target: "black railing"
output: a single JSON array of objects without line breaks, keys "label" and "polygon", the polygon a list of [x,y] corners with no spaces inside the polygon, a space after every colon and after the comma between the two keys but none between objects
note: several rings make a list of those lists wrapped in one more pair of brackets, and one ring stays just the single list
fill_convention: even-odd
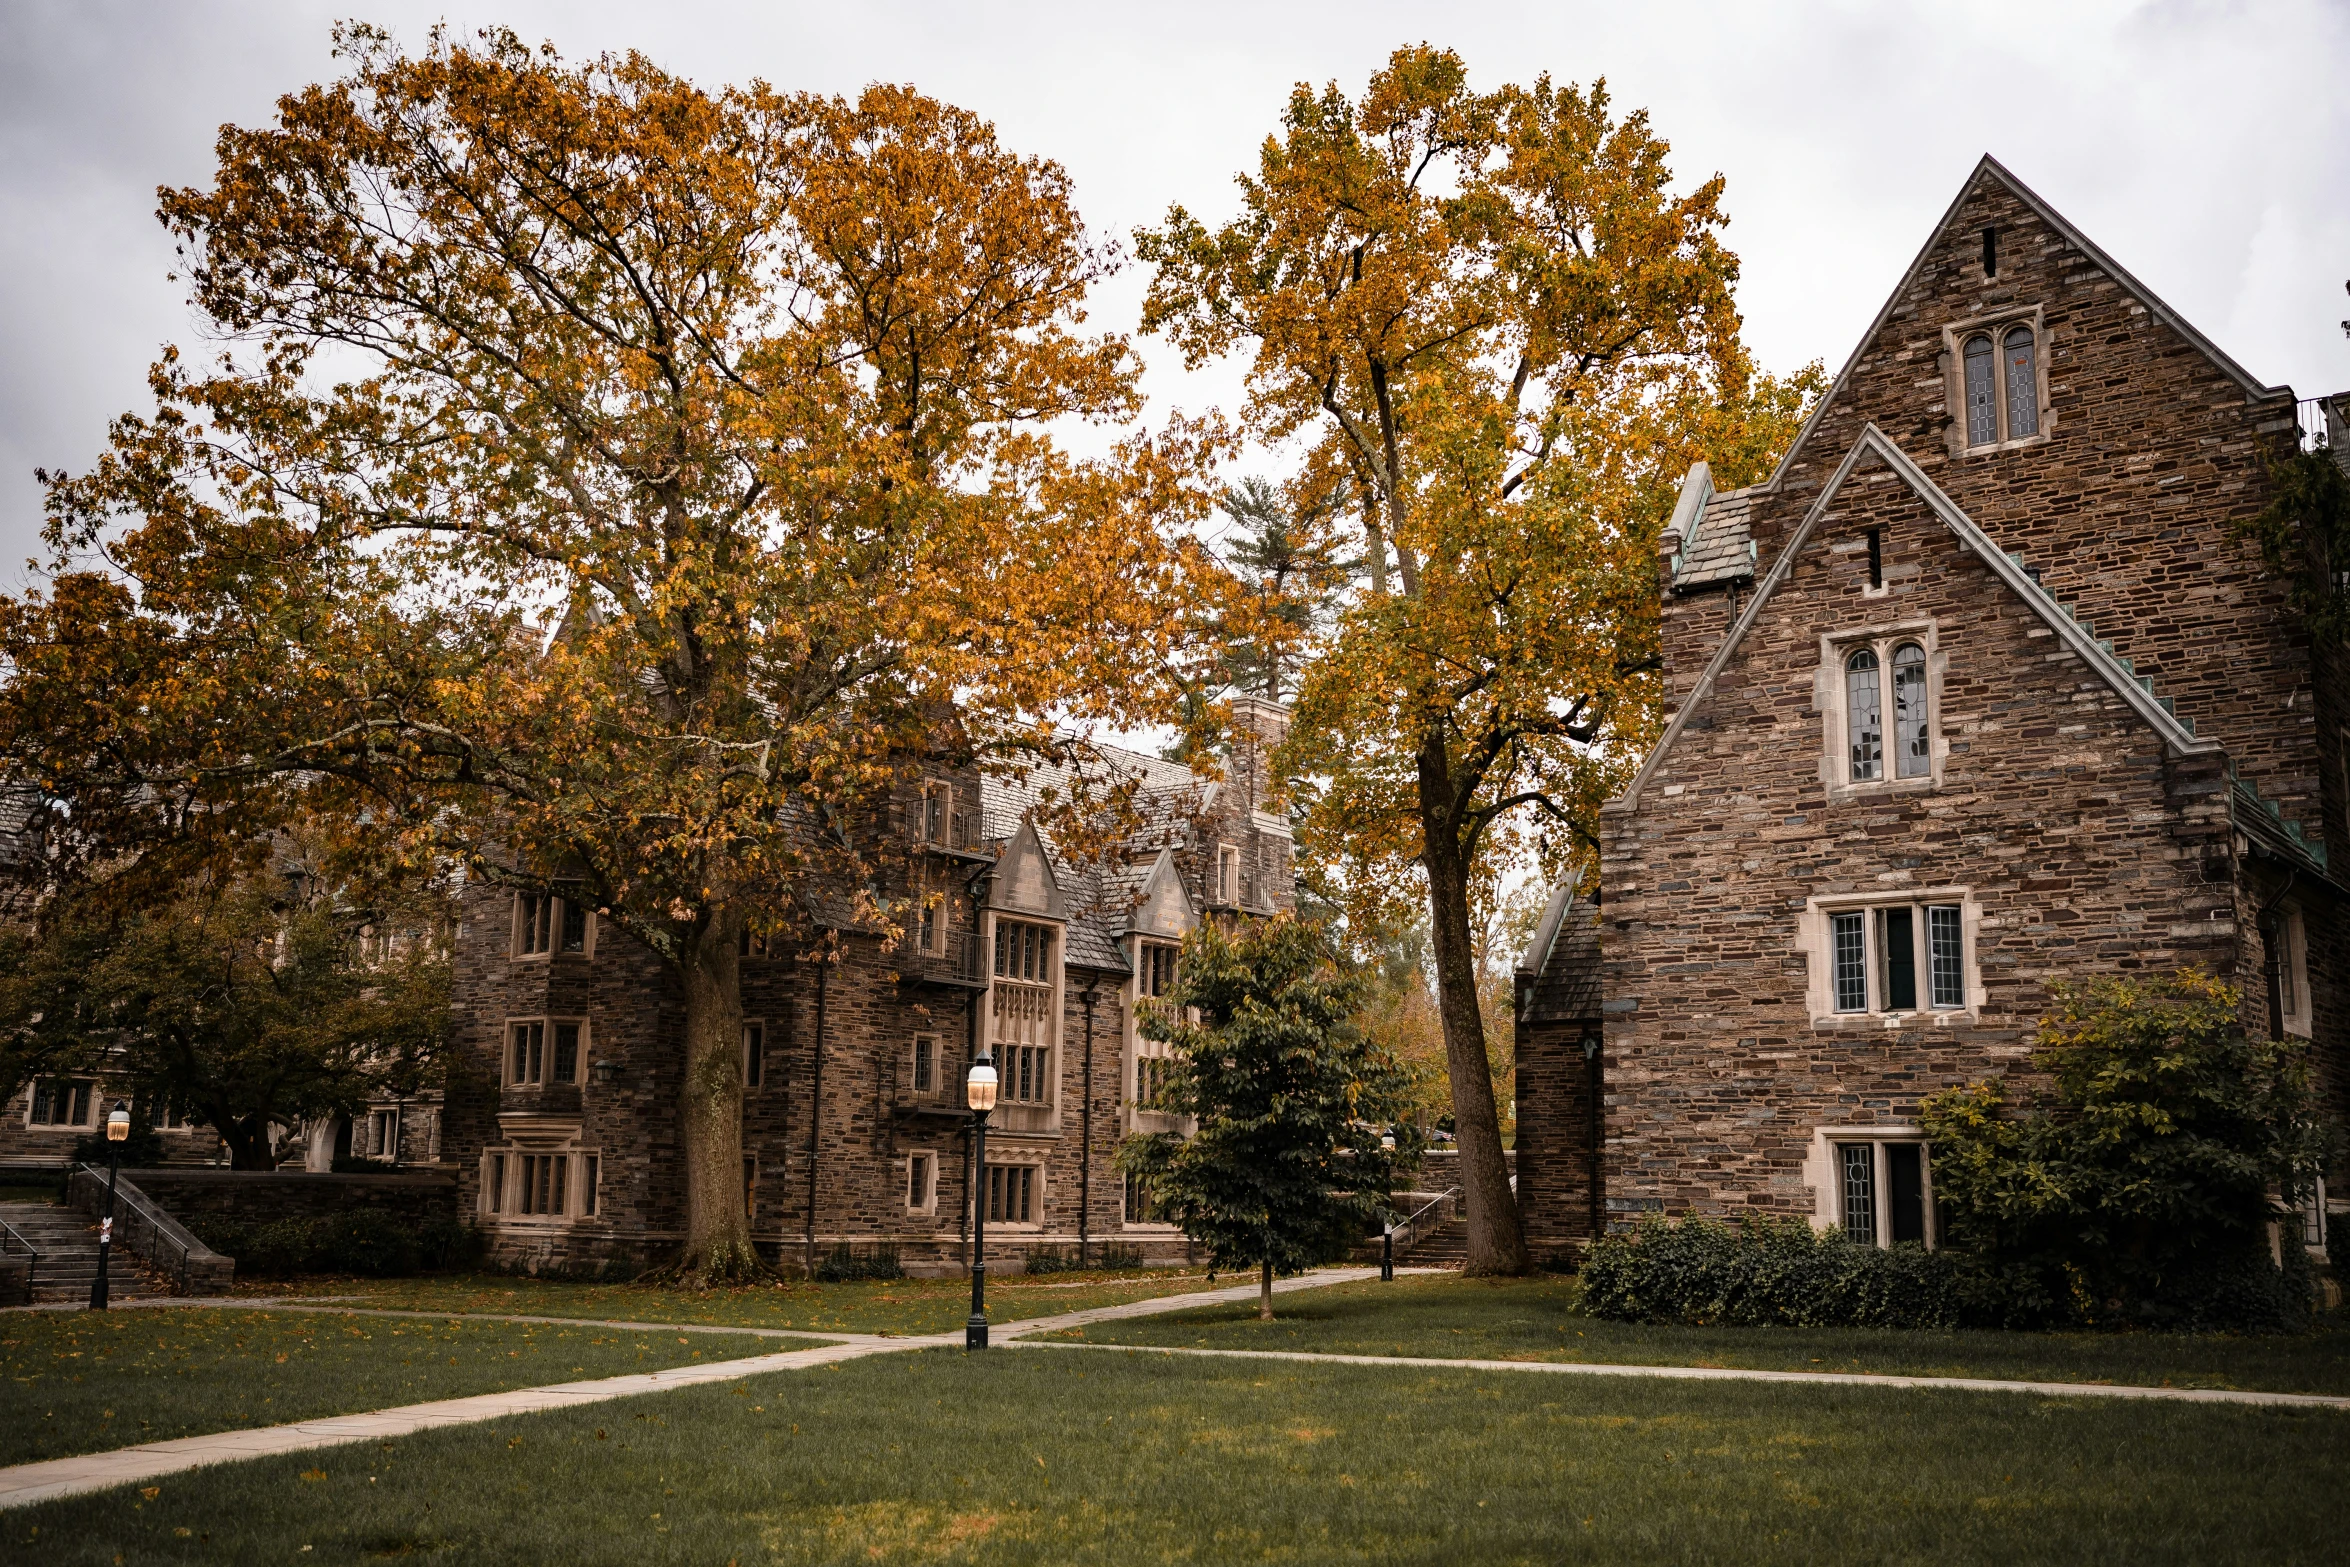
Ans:
[{"label": "black railing", "polygon": [[934,949],[922,947],[917,934],[910,932],[893,958],[901,975],[929,981],[986,987],[988,980],[988,954],[975,931],[950,929]]},{"label": "black railing", "polygon": [[[1388,1233],[1392,1235],[1394,1252],[1401,1254],[1423,1236],[1423,1226],[1430,1231],[1441,1228],[1453,1218],[1452,1206],[1461,1195],[1461,1187],[1453,1186],[1417,1208],[1410,1215],[1388,1227]],[[1443,1210],[1431,1223],[1427,1222],[1430,1214]]]},{"label": "black railing", "polygon": [[24,1288],[26,1304],[32,1301],[40,1253],[18,1232],[4,1222],[0,1222],[0,1256],[13,1255],[20,1252],[28,1258]]},{"label": "black railing", "polygon": [[[116,1223],[115,1243],[147,1264],[151,1271],[172,1284],[175,1294],[188,1295],[194,1285],[225,1286],[234,1262],[214,1252],[153,1203],[132,1181],[115,1181]],[[80,1163],[70,1176],[66,1194],[68,1204],[94,1216],[105,1211],[108,1175],[89,1163]]]}]

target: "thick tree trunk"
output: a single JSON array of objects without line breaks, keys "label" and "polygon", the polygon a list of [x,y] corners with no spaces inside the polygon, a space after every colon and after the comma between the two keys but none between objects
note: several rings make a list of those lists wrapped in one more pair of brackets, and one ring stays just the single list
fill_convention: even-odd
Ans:
[{"label": "thick tree trunk", "polygon": [[752,1248],[742,1176],[742,1017],[739,984],[739,918],[713,917],[680,956],[685,1000],[685,1071],[681,1111],[686,1197],[686,1239],[674,1266],[679,1278],[699,1286],[764,1277],[768,1271]]},{"label": "thick tree trunk", "polygon": [[232,1169],[242,1171],[253,1170],[266,1171],[274,1168],[274,1162],[270,1155],[266,1119],[259,1118],[216,1117],[213,1123],[229,1148]]},{"label": "thick tree trunk", "polygon": [[1273,1292],[1274,1270],[1272,1261],[1268,1258],[1261,1262],[1259,1312],[1260,1320],[1273,1321]]},{"label": "thick tree trunk", "polygon": [[1440,1017],[1443,1029],[1467,1220],[1467,1273],[1472,1274],[1523,1274],[1531,1267],[1502,1146],[1476,982],[1474,946],[1469,929],[1468,863],[1453,816],[1453,785],[1441,735],[1425,742],[1419,764],[1419,787]]}]

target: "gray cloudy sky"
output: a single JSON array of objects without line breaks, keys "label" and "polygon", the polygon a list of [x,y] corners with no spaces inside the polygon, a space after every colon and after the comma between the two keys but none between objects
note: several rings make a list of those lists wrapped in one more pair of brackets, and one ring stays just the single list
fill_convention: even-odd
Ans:
[{"label": "gray cloudy sky", "polygon": [[[14,585],[38,538],[37,465],[80,467],[101,447],[108,417],[144,402],[143,372],[161,343],[190,337],[190,322],[152,206],[156,185],[204,182],[216,125],[265,120],[277,94],[333,73],[327,29],[340,14],[382,22],[414,42],[439,18],[463,29],[498,20],[574,55],[632,47],[705,84],[748,79],[846,93],[873,79],[904,80],[991,117],[1007,145],[1062,161],[1096,230],[1122,235],[1177,200],[1214,217],[1297,79],[1358,88],[1394,45],[1424,38],[1460,50],[1483,87],[1544,72],[1578,82],[1605,75],[1619,105],[1649,107],[1684,179],[1724,173],[1751,339],[1771,368],[1842,360],[1977,157],[1989,150],[2265,381],[2290,381],[2305,397],[2350,388],[2350,345],[2336,323],[2350,313],[2350,4],[2335,0],[1867,4],[1863,3],[1398,5],[1389,3],[1116,5],[592,3],[339,4],[0,0],[0,582]],[[1235,401],[1236,375],[1183,376],[1162,344],[1143,343],[1159,407]],[[1096,299],[1097,326],[1130,329],[1143,278],[1132,269]]]}]

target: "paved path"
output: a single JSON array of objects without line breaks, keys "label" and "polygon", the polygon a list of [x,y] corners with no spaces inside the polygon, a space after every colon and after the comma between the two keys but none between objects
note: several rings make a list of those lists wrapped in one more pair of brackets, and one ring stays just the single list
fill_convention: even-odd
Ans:
[{"label": "paved path", "polygon": [[1461,1359],[1053,1341],[1013,1340],[1020,1347],[1273,1360],[1388,1367],[1402,1366],[1461,1370],[1691,1380],[1753,1381],[1886,1388],[1920,1388],[2065,1396],[2350,1409],[2350,1397],[2222,1389],[2200,1389],[2094,1383],[2033,1382],[1992,1379],[1599,1363]]},{"label": "paved path", "polygon": [[[883,1353],[960,1346],[964,1336],[960,1328],[949,1333],[911,1336],[823,1335],[837,1342],[763,1356],[295,1422],[279,1426],[194,1436],[0,1469],[0,1510],[151,1479],[215,1463],[391,1438],[448,1425],[480,1422],[770,1373],[811,1368]],[[1256,1297],[1254,1282],[1233,1288],[1166,1296],[995,1325],[990,1338],[1013,1343],[1021,1336]],[[1328,1269],[1275,1283],[1280,1293],[1376,1277],[1377,1269]],[[650,1331],[699,1331],[803,1337],[794,1330],[738,1329],[685,1324],[600,1322],[591,1325]],[[476,1316],[497,1320],[579,1325],[586,1319],[376,1310],[364,1314],[431,1317]],[[350,1308],[274,1305],[259,1309],[346,1311]]]}]

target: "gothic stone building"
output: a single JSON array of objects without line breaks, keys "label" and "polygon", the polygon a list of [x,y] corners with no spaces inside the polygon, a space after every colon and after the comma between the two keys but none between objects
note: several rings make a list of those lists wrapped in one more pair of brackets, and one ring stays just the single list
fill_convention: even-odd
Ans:
[{"label": "gothic stone building", "polygon": [[[1183,1256],[1184,1239],[1125,1191],[1112,1157],[1129,1131],[1188,1129],[1151,1106],[1163,1047],[1140,1037],[1138,1019],[1172,984],[1176,946],[1197,921],[1294,910],[1290,829],[1265,781],[1262,758],[1285,732],[1286,710],[1246,698],[1234,702],[1241,733],[1223,780],[1127,751],[1107,757],[1133,784],[1147,827],[1107,864],[1072,864],[1039,829],[1039,800],[1069,780],[1041,771],[1013,781],[966,771],[933,776],[897,802],[898,827],[919,844],[924,885],[944,897],[897,942],[842,928],[836,962],[804,961],[801,944],[749,947],[742,964],[745,1201],[760,1248],[790,1266],[889,1246],[910,1271],[946,1270],[965,1262],[974,1193],[985,1203],[991,1262],[1114,1244],[1159,1261]],[[448,1091],[440,1144],[499,1264],[533,1270],[646,1265],[682,1239],[684,1208],[679,1131],[683,1012],[680,990],[649,951],[569,902],[477,886],[468,893],[455,950],[453,1030],[472,1066]],[[984,1048],[1003,1078],[981,1173],[970,1170],[964,1072]]]},{"label": "gothic stone building", "polygon": [[[2328,850],[2348,839],[2344,691],[2235,527],[2267,499],[2266,459],[2292,449],[2307,410],[2249,374],[2001,166],[1987,157],[1970,178],[1769,480],[1717,494],[1702,463],[1690,473],[1658,559],[1670,721],[1624,794],[1603,808],[1597,887],[1560,886],[1519,971],[1519,1187],[1533,1245],[1562,1260],[1599,1227],[1639,1212],[1801,1214],[1867,1241],[1934,1240],[1932,1157],[1917,1124],[1921,1096],[2023,1066],[2054,980],[2201,968],[2243,986],[2248,1024],[2313,1040],[2330,1118],[2350,1121],[2350,925]],[[2323,1248],[2323,1198],[2303,1238]]]}]

